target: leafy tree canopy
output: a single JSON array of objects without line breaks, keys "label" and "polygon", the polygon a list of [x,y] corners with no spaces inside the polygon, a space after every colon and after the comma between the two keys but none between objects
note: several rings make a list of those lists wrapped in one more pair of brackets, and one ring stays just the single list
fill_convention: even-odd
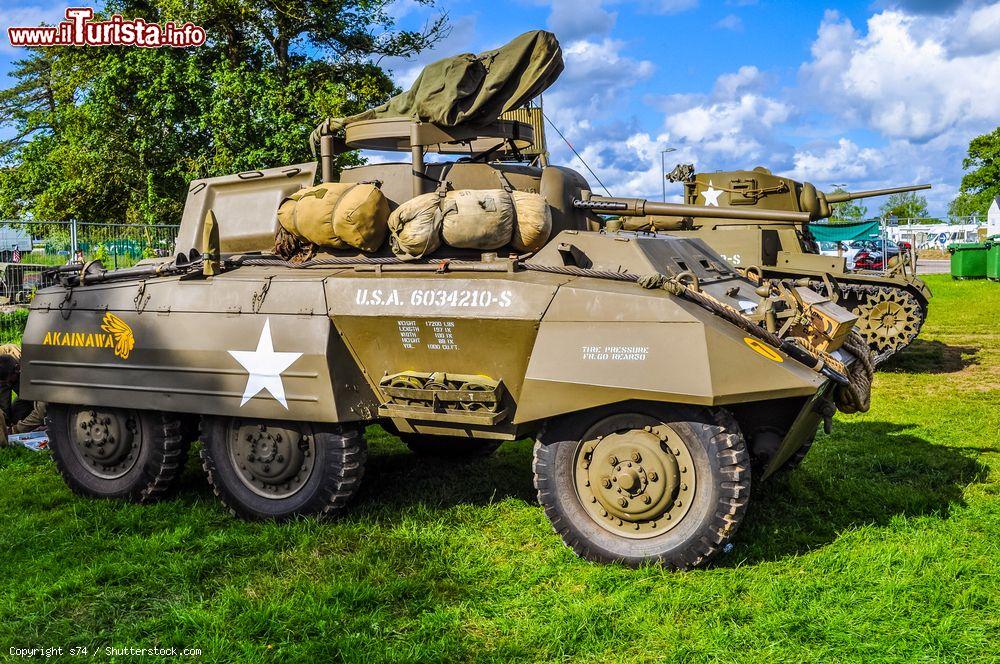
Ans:
[{"label": "leafy tree canopy", "polygon": [[884,204],[880,207],[880,216],[885,217],[894,216],[900,219],[925,219],[929,217],[928,210],[928,204],[925,197],[914,192],[906,192],[890,195]]},{"label": "leafy tree canopy", "polygon": [[1000,195],[1000,126],[992,132],[975,138],[970,143],[967,156],[963,161],[963,169],[968,172],[963,176],[958,196],[950,203],[949,215],[953,217],[965,217],[975,214],[981,219],[985,219],[992,201]]},{"label": "leafy tree canopy", "polygon": [[[387,11],[391,0],[200,0],[110,0],[104,12],[159,22],[192,22],[205,28],[209,39],[203,47],[188,49],[152,49],[115,47],[34,49],[17,63],[11,75],[16,83],[0,93],[0,124],[13,131],[13,137],[0,144],[0,218],[143,223],[178,223],[190,179],[311,160],[307,134],[322,117],[349,115],[384,101],[397,91],[379,63],[384,56],[408,57],[428,48],[447,33],[447,17],[442,14],[418,31],[397,30]],[[342,155],[340,166],[358,162],[357,154]]]}]

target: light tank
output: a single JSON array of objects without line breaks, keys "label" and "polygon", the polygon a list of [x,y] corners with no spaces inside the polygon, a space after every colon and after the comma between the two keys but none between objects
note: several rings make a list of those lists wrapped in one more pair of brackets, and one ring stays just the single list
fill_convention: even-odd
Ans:
[{"label": "light tank", "polygon": [[[493,118],[470,127],[393,117],[344,122],[337,136],[320,130],[322,172],[342,182],[377,182],[394,207],[434,188],[487,189],[499,182],[542,196],[552,212],[553,232],[542,248],[530,255],[445,248],[421,260],[401,260],[383,247],[379,252],[321,251],[298,263],[275,256],[276,214],[282,200],[314,182],[316,162],[195,181],[190,186],[175,258],[110,272],[96,262],[59,269],[60,285],[40,291],[32,302],[23,344],[23,397],[48,402],[50,441],[57,466],[70,488],[83,495],[148,502],[170,495],[184,466],[191,431],[200,430],[202,464],[214,491],[228,509],[242,518],[283,520],[303,515],[334,515],[342,511],[361,483],[366,461],[365,428],[375,423],[402,437],[417,452],[484,454],[503,442],[534,437],[533,470],[539,501],[562,539],[586,559],[687,568],[705,563],[724,549],[745,515],[752,485],[792,462],[836,410],[866,410],[872,365],[865,346],[850,332],[856,317],[806,288],[753,285],[700,240],[600,230],[588,184],[569,168],[512,162],[509,156],[534,141],[530,125]],[[412,152],[412,163],[366,165],[334,173],[337,151],[375,147]],[[603,199],[655,213],[699,216],[701,207]],[[741,218],[795,220],[799,212],[731,211]],[[428,152],[466,154],[460,162],[424,163]]]},{"label": "light tank", "polygon": [[910,344],[917,336],[925,319],[931,291],[913,270],[913,257],[899,257],[886,273],[848,269],[844,257],[821,255],[810,231],[810,223],[831,217],[834,204],[865,198],[928,189],[931,185],[918,185],[850,193],[846,192],[824,193],[811,184],[775,175],[762,166],[748,171],[726,171],[695,173],[692,165],[679,165],[667,178],[683,183],[685,203],[721,210],[727,209],[798,212],[808,216],[800,221],[764,221],[757,223],[728,219],[721,216],[692,218],[656,215],[626,221],[625,228],[663,231],[679,237],[696,237],[705,241],[735,267],[756,277],[807,284],[813,289],[826,295],[858,316],[858,328],[876,355],[876,363],[881,363]]}]

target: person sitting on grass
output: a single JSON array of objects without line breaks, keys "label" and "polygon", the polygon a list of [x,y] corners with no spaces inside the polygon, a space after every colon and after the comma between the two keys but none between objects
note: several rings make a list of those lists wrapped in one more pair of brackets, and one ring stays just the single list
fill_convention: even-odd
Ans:
[{"label": "person sitting on grass", "polygon": [[7,435],[25,433],[37,430],[44,426],[46,408],[44,402],[34,402],[18,398],[14,395],[20,392],[20,346],[13,344],[0,345],[0,425],[2,432],[0,443],[5,446],[8,442]]}]

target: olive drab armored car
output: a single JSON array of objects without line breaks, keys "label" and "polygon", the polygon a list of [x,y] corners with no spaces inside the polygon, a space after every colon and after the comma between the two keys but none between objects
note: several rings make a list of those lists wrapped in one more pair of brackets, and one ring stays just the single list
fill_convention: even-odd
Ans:
[{"label": "olive drab armored car", "polygon": [[[361,482],[366,460],[365,427],[379,423],[417,451],[453,455],[486,454],[502,442],[534,437],[533,473],[541,505],[564,541],[586,559],[692,567],[720,552],[745,516],[751,484],[788,467],[838,407],[848,412],[867,408],[871,361],[852,329],[856,317],[806,287],[756,286],[700,241],[644,233],[601,231],[584,178],[567,168],[520,162],[517,155],[534,141],[530,124],[500,118],[507,105],[495,104],[472,123],[391,114],[326,124],[318,131],[323,182],[315,187],[316,162],[197,181],[190,185],[175,258],[110,272],[98,264],[68,266],[59,272],[60,285],[40,291],[33,302],[24,339],[24,396],[48,402],[52,447],[57,466],[71,488],[84,495],[150,501],[170,494],[183,467],[190,431],[200,430],[203,465],[215,493],[234,514],[255,520],[336,514],[343,509]],[[450,246],[462,213],[470,199],[477,223],[488,225],[507,212],[545,221],[534,251],[518,251],[517,227],[493,250]],[[311,209],[332,213],[333,229],[344,242],[387,236],[374,252],[308,243]],[[337,174],[333,164],[338,151],[370,148],[409,151],[410,162],[358,166]],[[629,214],[703,214],[704,208],[602,198]],[[439,247],[419,257],[405,253],[420,219],[437,228]],[[530,33],[533,63],[558,57],[558,45],[549,33]],[[737,218],[800,219],[799,213],[733,210]],[[388,234],[366,223],[391,209]],[[427,153],[460,155],[450,162],[424,163]],[[502,49],[485,61],[498,65],[509,52]],[[423,216],[416,199],[427,200],[432,213]]]},{"label": "olive drab armored car", "polygon": [[676,236],[701,238],[734,266],[764,279],[805,281],[813,289],[826,295],[858,316],[858,330],[876,354],[876,364],[881,363],[910,344],[917,336],[925,319],[931,291],[914,273],[912,256],[900,256],[890,264],[887,273],[847,269],[844,257],[821,255],[811,235],[808,222],[830,218],[835,204],[858,199],[926,189],[931,185],[918,185],[851,193],[846,192],[824,193],[811,184],[775,175],[763,166],[747,171],[695,173],[692,165],[679,165],[668,177],[683,184],[685,203],[721,209],[801,212],[807,216],[805,222],[764,220],[754,223],[717,217],[688,218],[656,216],[629,222],[625,227],[659,230]]}]

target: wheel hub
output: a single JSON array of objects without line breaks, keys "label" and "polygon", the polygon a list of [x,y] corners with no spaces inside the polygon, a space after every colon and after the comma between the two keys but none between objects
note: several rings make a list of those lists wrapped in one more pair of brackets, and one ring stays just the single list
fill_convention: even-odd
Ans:
[{"label": "wheel hub", "polygon": [[315,458],[314,439],[310,434],[282,426],[259,423],[236,422],[230,430],[229,443],[231,458],[238,477],[246,486],[259,495],[272,499],[288,497],[302,488],[312,474]]},{"label": "wheel hub", "polygon": [[656,536],[674,527],[689,509],[695,488],[695,477],[693,461],[682,439],[667,425],[622,431],[583,442],[579,449],[575,469],[575,479],[578,494],[584,507],[601,526],[617,534],[633,538],[644,538]]},{"label": "wheel hub", "polygon": [[109,409],[88,409],[77,411],[74,418],[73,437],[74,449],[89,472],[104,479],[113,479],[123,476],[133,468],[138,458],[138,453],[142,442],[136,414],[132,412]]}]

